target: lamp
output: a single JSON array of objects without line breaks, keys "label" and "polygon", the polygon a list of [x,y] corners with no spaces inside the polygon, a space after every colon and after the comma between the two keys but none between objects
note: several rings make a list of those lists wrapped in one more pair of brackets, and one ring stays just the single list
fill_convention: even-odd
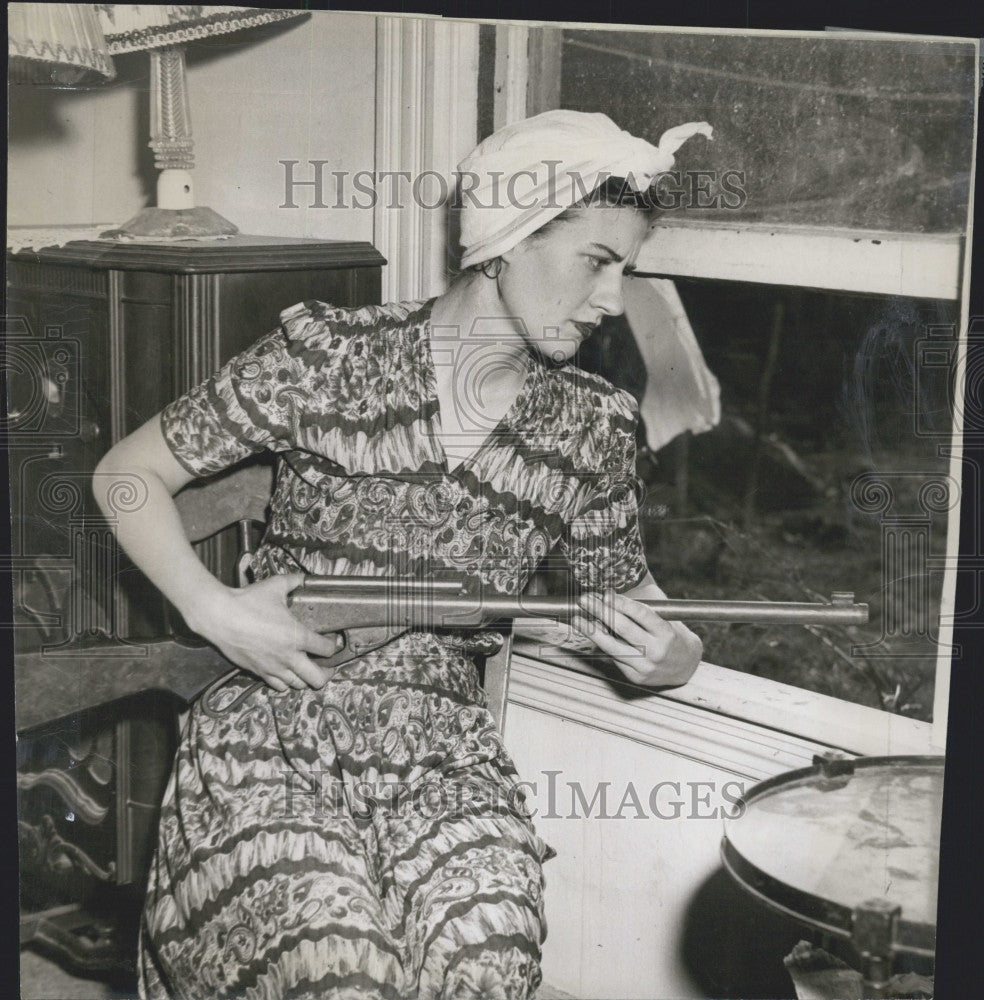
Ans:
[{"label": "lamp", "polygon": [[110,54],[149,50],[151,61],[150,143],[159,173],[157,183],[157,207],[146,208],[118,229],[102,235],[119,239],[179,239],[228,236],[238,232],[238,228],[209,208],[195,205],[191,172],[194,161],[185,64],[185,44],[196,40],[251,29],[265,24],[308,16],[304,11],[209,5],[145,5],[95,4]]},{"label": "lamp", "polygon": [[115,71],[95,10],[91,4],[46,3],[9,3],[8,8],[8,70],[10,81],[16,84],[48,84],[65,87],[114,79]]}]

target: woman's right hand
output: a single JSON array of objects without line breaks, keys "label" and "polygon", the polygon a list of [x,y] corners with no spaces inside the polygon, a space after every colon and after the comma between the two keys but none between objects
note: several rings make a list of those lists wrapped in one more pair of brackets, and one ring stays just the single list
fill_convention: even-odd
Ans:
[{"label": "woman's right hand", "polygon": [[326,657],[333,655],[341,645],[340,636],[318,634],[300,623],[291,615],[286,602],[287,595],[304,581],[304,573],[273,576],[242,588],[229,588],[221,585],[202,596],[185,610],[185,618],[191,628],[212,643],[232,662],[258,676],[277,691],[283,692],[289,688],[322,688],[331,673],[311,661],[309,654]]}]

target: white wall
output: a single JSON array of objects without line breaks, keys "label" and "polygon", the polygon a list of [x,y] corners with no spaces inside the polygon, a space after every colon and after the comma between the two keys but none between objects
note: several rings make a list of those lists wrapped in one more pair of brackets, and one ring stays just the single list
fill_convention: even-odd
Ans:
[{"label": "white wall", "polygon": [[[691,819],[692,783],[707,782],[719,790],[728,782],[741,782],[735,774],[510,703],[507,715],[506,740],[523,780],[537,783],[537,794],[528,800],[539,814],[535,820],[537,831],[559,854],[545,864],[547,933],[543,964],[544,981],[577,997],[653,1000],[706,996],[685,967],[680,939],[688,908],[700,885],[718,868],[723,819],[703,818],[728,805],[706,785],[697,785],[697,794],[706,799]],[[580,783],[589,802],[600,783],[609,781],[607,815],[617,815],[630,781],[639,795],[645,819],[629,800],[621,811],[621,818],[603,818],[597,805],[588,819],[566,783]],[[668,784],[657,793],[656,804],[664,819],[650,810],[648,794],[660,782],[676,783],[681,794]],[[557,771],[554,816],[549,816],[548,771]],[[674,801],[686,802],[676,819]]]},{"label": "white wall", "polygon": [[[220,44],[191,46],[188,73],[196,163],[196,203],[212,207],[246,233],[372,240],[372,212],[368,209],[310,208],[311,188],[298,189],[296,209],[283,209],[284,159],[298,159],[297,177],[309,177],[304,160],[327,159],[326,171],[374,169],[376,18],[370,15],[316,12],[306,21],[252,38],[245,34]],[[83,91],[61,91],[17,86],[10,93],[8,172],[8,223],[14,225],[121,223],[152,202],[154,177],[147,141],[148,56],[136,54],[116,58],[121,77],[104,86]]]},{"label": "white wall", "polygon": [[145,205],[144,185],[137,171],[138,141],[136,130],[139,93],[132,87],[114,86],[84,91],[50,90],[18,85],[9,91],[8,200],[8,224],[13,225],[83,224],[93,222],[121,222]]}]

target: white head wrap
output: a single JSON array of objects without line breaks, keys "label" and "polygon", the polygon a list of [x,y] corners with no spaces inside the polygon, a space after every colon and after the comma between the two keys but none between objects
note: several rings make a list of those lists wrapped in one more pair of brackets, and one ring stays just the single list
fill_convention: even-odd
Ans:
[{"label": "white head wrap", "polygon": [[685,140],[698,133],[712,139],[712,127],[705,122],[687,123],[664,132],[657,146],[620,129],[604,114],[555,109],[507,126],[485,139],[458,167],[461,180],[461,241],[464,251],[460,266],[465,268],[501,255],[591,192],[608,177],[623,177],[635,191],[644,191],[658,174],[671,169],[675,153]]}]

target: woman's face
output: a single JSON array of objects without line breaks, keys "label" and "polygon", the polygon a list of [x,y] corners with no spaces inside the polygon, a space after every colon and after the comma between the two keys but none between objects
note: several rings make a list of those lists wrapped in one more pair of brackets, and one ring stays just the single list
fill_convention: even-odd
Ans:
[{"label": "woman's face", "polygon": [[503,266],[499,280],[500,293],[510,316],[522,319],[528,343],[544,357],[559,364],[570,359],[605,316],[620,315],[624,310],[622,291],[623,274],[632,269],[649,225],[646,214],[630,206],[599,205],[581,208],[573,218],[560,221],[540,233],[535,233],[502,256]]}]

